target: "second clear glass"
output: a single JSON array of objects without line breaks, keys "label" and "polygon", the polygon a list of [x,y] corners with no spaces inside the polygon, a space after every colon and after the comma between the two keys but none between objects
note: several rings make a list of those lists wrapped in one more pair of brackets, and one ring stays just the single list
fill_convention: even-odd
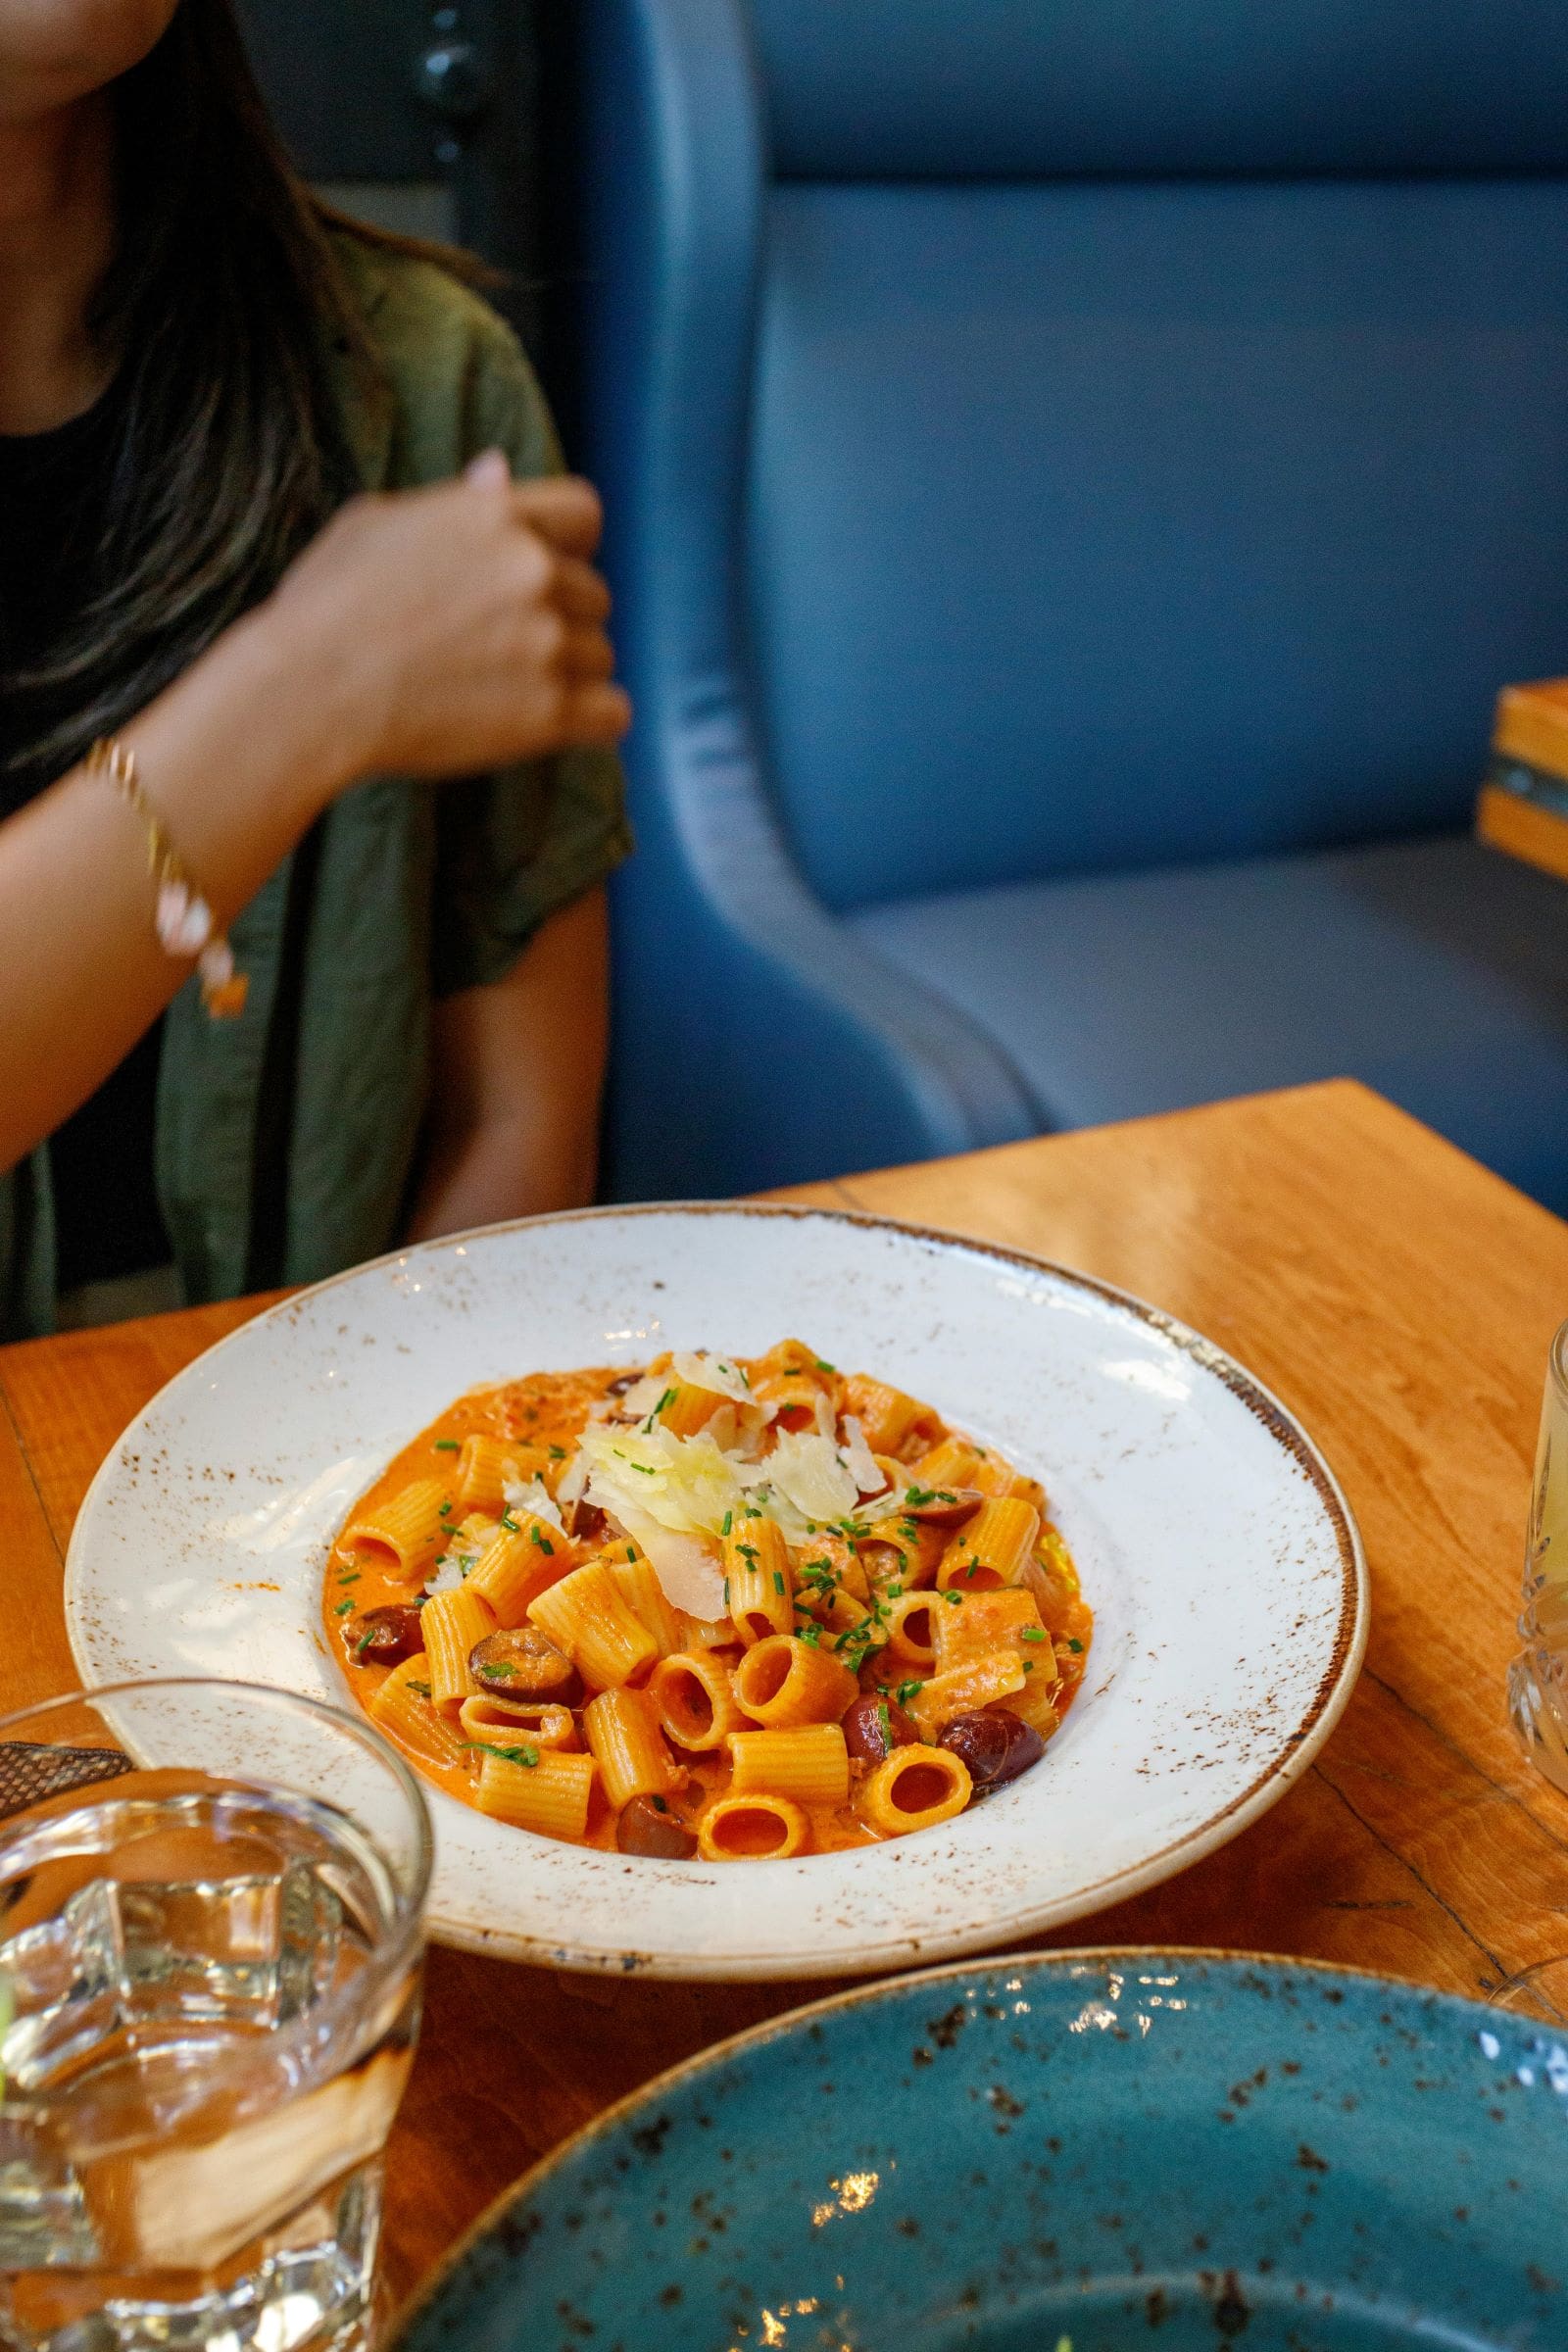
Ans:
[{"label": "second clear glass", "polygon": [[1549,1353],[1528,1522],[1523,1601],[1519,1630],[1524,1645],[1510,1665],[1508,1684],[1510,1714],[1526,1753],[1556,1786],[1568,1793],[1568,1322],[1557,1330]]}]

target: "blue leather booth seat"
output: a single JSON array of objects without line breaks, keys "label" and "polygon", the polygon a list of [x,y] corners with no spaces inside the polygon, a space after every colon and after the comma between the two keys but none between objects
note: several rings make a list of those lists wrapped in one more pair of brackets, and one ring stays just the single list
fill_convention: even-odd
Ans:
[{"label": "blue leather booth seat", "polygon": [[1568,24],[1555,0],[591,0],[585,40],[589,348],[586,458],[608,492],[618,636],[639,717],[628,755],[642,853],[619,881],[611,1180],[619,1195],[759,1186],[1345,1071],[1367,1078],[1556,1206],[1568,1205],[1568,894],[1462,840],[1498,684],[1568,667]]},{"label": "blue leather booth seat", "polygon": [[1560,882],[1462,837],[1203,866],[958,892],[872,909],[852,919],[886,958],[917,978],[940,975],[945,994],[991,1029],[1025,1084],[1041,1130],[1101,1123],[1271,1087],[1286,1069],[1297,1083],[1353,1072],[1526,1190],[1568,1210],[1563,1124],[1568,1111],[1568,895]]},{"label": "blue leather booth seat", "polygon": [[746,500],[751,649],[772,787],[808,880],[835,909],[956,884],[1111,869],[1351,840],[1462,822],[1472,806],[1498,683],[1568,665],[1568,179],[1561,182],[778,187],[770,202]]}]

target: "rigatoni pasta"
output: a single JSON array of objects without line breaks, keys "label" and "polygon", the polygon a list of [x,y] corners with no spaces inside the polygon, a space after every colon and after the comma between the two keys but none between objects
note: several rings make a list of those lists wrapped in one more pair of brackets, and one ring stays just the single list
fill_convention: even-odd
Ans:
[{"label": "rigatoni pasta", "polygon": [[907,1702],[912,1718],[928,1738],[936,1738],[954,1719],[1007,1699],[1022,1691],[1027,1681],[1020,1658],[1012,1649],[999,1649],[963,1659],[958,1665],[929,1677]]},{"label": "rigatoni pasta", "polygon": [[699,1832],[699,1850],[708,1860],[787,1859],[807,1849],[810,1830],[806,1814],[794,1801],[778,1794],[758,1793],[723,1796],[705,1809]]},{"label": "rigatoni pasta", "polygon": [[1039,1759],[1082,1686],[1094,1619],[1039,1482],[888,1379],[842,1371],[802,1341],[788,1339],[756,1359],[671,1350],[633,1375],[605,1368],[533,1376],[465,1396],[405,1451],[353,1512],[326,1564],[322,1613],[355,1691],[378,1725],[443,1791],[518,1830],[675,1862],[781,1861],[937,1828]]},{"label": "rigatoni pasta", "polygon": [[679,1780],[649,1692],[624,1686],[602,1690],[583,1711],[582,1722],[586,1744],[599,1763],[607,1798],[617,1811],[638,1795],[667,1795]]},{"label": "rigatoni pasta", "polygon": [[936,1609],[931,1593],[922,1590],[904,1592],[889,1602],[884,1623],[889,1660],[906,1675],[912,1673],[923,1677],[935,1669]]},{"label": "rigatoni pasta", "polygon": [[676,1654],[658,1662],[648,1685],[662,1729],[671,1740],[692,1755],[723,1749],[729,1734],[748,1720],[735,1698],[729,1663],[718,1652],[705,1649]]},{"label": "rigatoni pasta", "polygon": [[481,1510],[498,1517],[505,1504],[507,1484],[520,1479],[520,1469],[515,1450],[503,1440],[475,1434],[464,1441],[454,1467],[454,1486],[458,1504],[466,1510]]},{"label": "rigatoni pasta", "polygon": [[455,1504],[440,1480],[429,1479],[417,1481],[377,1501],[373,1507],[351,1520],[339,1540],[338,1553],[380,1563],[384,1554],[400,1582],[412,1582],[423,1578],[449,1535],[448,1520]]},{"label": "rigatoni pasta", "polygon": [[759,1724],[780,1729],[816,1722],[840,1720],[859,1688],[846,1660],[805,1636],[773,1637],[749,1648],[736,1665],[731,1685],[736,1701],[744,1713]]},{"label": "rigatoni pasta", "polygon": [[598,1766],[593,1756],[549,1749],[521,1749],[514,1755],[499,1748],[485,1750],[473,1800],[479,1810],[522,1828],[563,1839],[580,1839],[585,1833]]},{"label": "rigatoni pasta", "polygon": [[469,1653],[495,1629],[496,1618],[483,1597],[464,1587],[432,1596],[421,1613],[420,1628],[427,1652],[431,1704],[437,1709],[458,1706],[478,1689],[469,1670]]},{"label": "rigatoni pasta", "polygon": [[537,1595],[528,1606],[529,1620],[542,1626],[573,1660],[587,1683],[604,1689],[627,1682],[658,1659],[658,1641],[636,1614],[605,1561],[595,1559]]},{"label": "rigatoni pasta", "polygon": [[1049,1645],[1034,1594],[1020,1585],[969,1594],[965,1592],[928,1606],[935,1662],[943,1672],[956,1666],[965,1659],[999,1649],[1012,1649],[1022,1656],[1039,1647],[1043,1656]]},{"label": "rigatoni pasta", "polygon": [[961,1811],[971,1797],[972,1780],[962,1760],[944,1748],[916,1744],[897,1749],[874,1769],[865,1785],[864,1803],[868,1821],[886,1836],[905,1835],[913,1830],[937,1826]]},{"label": "rigatoni pasta", "polygon": [[465,1698],[459,1709],[459,1726],[465,1742],[478,1752],[486,1745],[526,1744],[573,1750],[582,1746],[577,1718],[569,1708],[548,1700],[516,1701],[487,1695]]},{"label": "rigatoni pasta", "polygon": [[971,1518],[952,1536],[935,1575],[937,1590],[977,1592],[1013,1584],[1030,1557],[1039,1535],[1040,1515],[1031,1503],[1017,1497],[1001,1497],[981,1502]]},{"label": "rigatoni pasta", "polygon": [[368,1712],[380,1730],[421,1763],[447,1767],[461,1762],[463,1751],[462,1731],[432,1705],[428,1659],[423,1652],[418,1652],[387,1673],[367,1701]]},{"label": "rigatoni pasta", "polygon": [[736,1793],[770,1792],[790,1798],[803,1806],[837,1806],[848,1801],[850,1766],[844,1732],[837,1722],[799,1726],[788,1730],[754,1730],[730,1735],[728,1741],[732,1772],[731,1787]]},{"label": "rigatoni pasta", "polygon": [[508,1514],[466,1577],[465,1589],[483,1597],[493,1609],[498,1624],[509,1629],[523,1622],[536,1595],[568,1575],[576,1558],[563,1532],[531,1513],[517,1521]]},{"label": "rigatoni pasta", "polygon": [[776,1522],[764,1517],[754,1508],[732,1524],[730,1533],[723,1538],[724,1593],[729,1619],[739,1640],[747,1644],[774,1636],[789,1636],[794,1626],[794,1579],[783,1530]]},{"label": "rigatoni pasta", "polygon": [[661,1657],[673,1655],[685,1648],[697,1630],[692,1621],[670,1603],[652,1565],[643,1554],[625,1557],[610,1551],[603,1556],[627,1605],[657,1642]]}]

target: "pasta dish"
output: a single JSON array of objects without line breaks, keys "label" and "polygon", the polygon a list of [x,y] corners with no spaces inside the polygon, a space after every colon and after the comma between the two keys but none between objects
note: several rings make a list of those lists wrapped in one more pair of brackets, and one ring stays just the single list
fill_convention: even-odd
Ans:
[{"label": "pasta dish", "polygon": [[780,1858],[863,1845],[946,1822],[1038,1762],[1083,1682],[1094,1624],[1040,1485],[914,1397],[865,1374],[845,1374],[801,1342],[786,1340],[756,1360],[674,1351],[642,1368],[543,1372],[465,1396],[408,1446],[350,1515],[325,1567],[323,1620],[359,1703],[433,1784],[487,1815],[556,1838],[670,1861]]}]

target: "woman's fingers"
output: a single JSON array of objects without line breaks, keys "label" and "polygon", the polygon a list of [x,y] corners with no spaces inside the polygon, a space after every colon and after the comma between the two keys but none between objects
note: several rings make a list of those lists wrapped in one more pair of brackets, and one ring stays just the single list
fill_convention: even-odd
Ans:
[{"label": "woman's fingers", "polygon": [[504,497],[513,521],[532,530],[561,556],[587,560],[596,553],[602,532],[602,505],[592,484],[576,476],[548,476],[514,482],[505,453],[492,448],[470,461],[464,469],[463,482],[492,498]]},{"label": "woman's fingers", "polygon": [[590,561],[600,531],[599,500],[586,484],[566,479],[514,484],[504,453],[485,452],[456,484],[351,501],[295,564],[276,594],[308,634],[323,635],[340,647],[352,772],[467,773],[509,759],[541,757],[575,743],[614,744],[630,724],[628,698],[612,683],[613,657],[606,627],[611,596]]},{"label": "woman's fingers", "polygon": [[567,695],[563,723],[564,738],[572,744],[613,747],[620,742],[631,725],[632,708],[628,696],[618,687],[609,683],[578,686]]},{"label": "woman's fingers", "polygon": [[601,575],[587,562],[571,557],[558,557],[552,584],[554,599],[561,611],[575,622],[598,626],[608,620],[612,604],[610,592]]},{"label": "woman's fingers", "polygon": [[608,637],[600,629],[572,629],[568,634],[561,657],[560,669],[564,677],[588,682],[611,679],[614,670],[614,654]]},{"label": "woman's fingers", "polygon": [[514,485],[511,496],[514,519],[530,527],[562,556],[590,560],[597,550],[602,532],[602,508],[597,494],[590,484],[575,477],[547,477]]}]

